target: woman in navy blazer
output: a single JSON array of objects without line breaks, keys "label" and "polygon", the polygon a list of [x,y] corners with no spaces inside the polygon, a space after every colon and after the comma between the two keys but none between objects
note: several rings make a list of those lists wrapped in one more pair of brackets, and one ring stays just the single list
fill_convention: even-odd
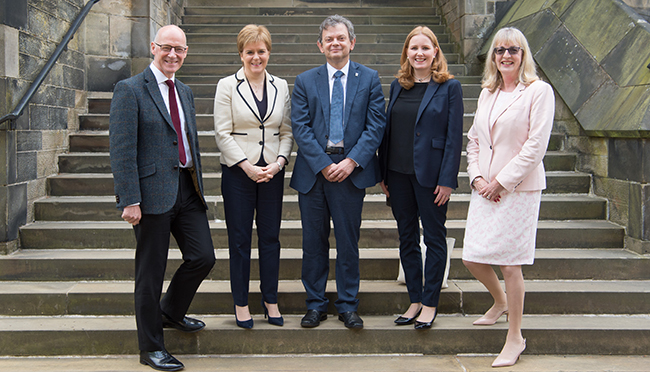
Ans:
[{"label": "woman in navy blazer", "polygon": [[252,228],[254,217],[256,222],[258,239],[261,303],[270,324],[281,326],[283,322],[277,303],[280,250],[279,236],[285,173],[283,169],[289,160],[293,142],[291,129],[289,88],[286,80],[271,75],[266,70],[271,48],[271,37],[266,26],[247,25],[239,32],[237,44],[243,66],[236,74],[223,78],[218,82],[214,105],[214,116],[216,140],[221,153],[220,161],[222,165],[222,192],[229,245],[231,289],[235,305],[236,324],[243,328],[253,328],[253,321],[248,306]]},{"label": "woman in navy blazer", "polygon": [[[382,180],[381,185],[384,192],[389,199],[394,217],[397,221],[400,244],[400,256],[405,275],[411,305],[406,312],[395,320],[396,325],[415,324],[415,329],[427,329],[431,327],[436,315],[446,262],[447,251],[445,223],[448,203],[452,190],[456,188],[462,145],[463,105],[461,85],[447,70],[447,62],[433,32],[425,26],[418,26],[407,37],[401,54],[401,67],[390,89],[390,98],[386,116],[387,124],[385,134],[379,150],[379,157]],[[422,224],[425,244],[427,248],[423,282],[423,268],[420,247],[420,234],[419,219]]]}]

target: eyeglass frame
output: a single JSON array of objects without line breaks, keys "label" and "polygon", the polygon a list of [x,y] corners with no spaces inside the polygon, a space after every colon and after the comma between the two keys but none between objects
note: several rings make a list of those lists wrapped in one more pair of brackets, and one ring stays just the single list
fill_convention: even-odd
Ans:
[{"label": "eyeglass frame", "polygon": [[[507,50],[508,52],[511,56],[517,54],[520,50],[523,51],[523,47],[513,46],[512,46],[507,48],[503,47],[494,48],[493,51],[495,55],[504,55]],[[512,53],[513,50],[516,50],[515,53]]]},{"label": "eyeglass frame", "polygon": [[[172,48],[174,50],[176,54],[185,54],[187,51],[188,47],[186,45],[185,47],[181,46],[173,46],[165,44],[160,44],[156,42],[153,43],[158,46],[163,52],[167,53],[171,52]],[[168,52],[164,49],[169,48]],[[178,49],[182,49],[179,53]]]}]

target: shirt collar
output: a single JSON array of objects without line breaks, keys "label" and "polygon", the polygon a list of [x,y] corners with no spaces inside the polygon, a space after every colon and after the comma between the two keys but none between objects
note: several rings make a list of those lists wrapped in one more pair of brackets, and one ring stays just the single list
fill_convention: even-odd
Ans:
[{"label": "shirt collar", "polygon": [[[326,63],[328,72],[328,76],[330,80],[334,78],[333,77],[336,71],[339,71],[336,69],[328,63]],[[348,59],[348,61],[346,64],[340,71],[342,71],[347,78],[348,74],[348,73],[350,65],[350,61]]]},{"label": "shirt collar", "polygon": [[[163,72],[158,69],[153,63],[152,64],[151,62],[150,67],[152,71],[153,72],[158,84],[163,84],[166,80],[170,79],[166,77]],[[173,75],[171,79],[175,84],[175,73],[174,76]]]}]

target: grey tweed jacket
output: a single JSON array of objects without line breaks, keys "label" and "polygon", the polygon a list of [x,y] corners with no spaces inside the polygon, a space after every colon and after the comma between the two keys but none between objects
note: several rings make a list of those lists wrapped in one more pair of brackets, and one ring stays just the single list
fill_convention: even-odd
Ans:
[{"label": "grey tweed jacket", "polygon": [[[178,190],[179,170],[179,158],[176,132],[151,68],[147,67],[142,73],[121,81],[115,86],[110,111],[110,158],[114,181],[117,208],[122,209],[127,206],[139,203],[143,214],[161,214],[170,210],[176,201]],[[195,186],[207,209],[204,197],[193,93],[188,86],[176,80],[176,86],[185,116],[186,129],[195,171],[193,175]]]}]

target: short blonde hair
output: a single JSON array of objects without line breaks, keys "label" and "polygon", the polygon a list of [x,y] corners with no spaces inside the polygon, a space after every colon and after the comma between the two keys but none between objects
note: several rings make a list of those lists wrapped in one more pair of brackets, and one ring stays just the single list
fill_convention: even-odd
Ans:
[{"label": "short blonde hair", "polygon": [[429,38],[437,51],[431,66],[432,79],[438,83],[443,83],[454,77],[454,76],[449,73],[446,59],[441,49],[437,38],[431,29],[425,26],[416,26],[408,35],[403,46],[400,62],[400,69],[396,76],[400,84],[404,89],[408,89],[412,88],[415,82],[414,73],[414,69],[410,64],[408,58],[408,50],[411,39],[415,36],[421,34]]},{"label": "short blonde hair", "polygon": [[503,79],[497,67],[495,60],[495,46],[503,44],[522,48],[522,60],[519,69],[518,82],[527,86],[539,79],[536,70],[535,64],[527,39],[521,31],[512,27],[507,27],[501,29],[496,33],[489,50],[485,65],[482,82],[482,87],[488,89],[493,92],[502,85]]},{"label": "short blonde hair", "polygon": [[268,51],[271,51],[272,42],[270,33],[266,27],[262,25],[249,24],[243,28],[239,33],[237,37],[237,45],[240,55],[243,51],[245,46],[252,43],[264,42]]}]

